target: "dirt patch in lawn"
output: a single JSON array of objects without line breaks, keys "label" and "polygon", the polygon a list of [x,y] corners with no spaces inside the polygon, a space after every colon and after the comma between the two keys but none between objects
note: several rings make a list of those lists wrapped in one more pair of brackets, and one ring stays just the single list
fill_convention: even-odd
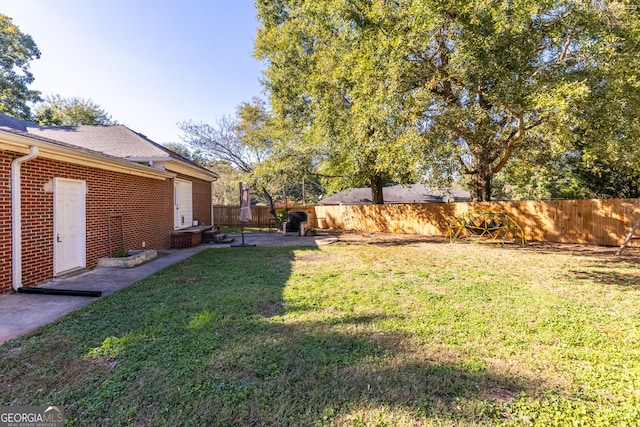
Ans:
[{"label": "dirt patch in lawn", "polygon": [[295,255],[295,260],[297,261],[312,262],[321,262],[330,259],[330,257],[325,254],[321,253],[301,253]]},{"label": "dirt patch in lawn", "polygon": [[281,301],[274,302],[266,302],[259,305],[256,309],[257,313],[261,315],[266,318],[269,318],[282,315],[285,313],[284,303]]},{"label": "dirt patch in lawn", "polygon": [[640,248],[632,247],[626,247],[621,256],[617,256],[618,247],[597,246],[591,245],[555,243],[543,242],[530,242],[524,249],[539,252],[558,253],[597,258],[613,262],[620,262],[624,261],[633,263],[640,264]]},{"label": "dirt patch in lawn", "polygon": [[394,233],[368,232],[343,231],[332,233],[338,240],[338,244],[356,245],[371,244],[384,246],[385,245],[406,245],[428,243],[445,243],[444,237],[439,235],[429,235],[407,234]]},{"label": "dirt patch in lawn", "polygon": [[[523,250],[539,252],[557,253],[598,258],[612,262],[628,262],[640,264],[640,248],[634,247],[626,247],[621,256],[616,255],[618,247],[597,246],[593,245],[540,242],[530,242],[524,247],[510,242],[503,244],[488,241],[484,242],[471,242],[464,240],[458,240],[453,244],[470,245],[498,245],[511,250]],[[337,244],[354,245],[377,245],[381,246],[431,244],[451,244],[441,235],[427,235],[374,232],[340,231],[330,233],[338,239]]]}]

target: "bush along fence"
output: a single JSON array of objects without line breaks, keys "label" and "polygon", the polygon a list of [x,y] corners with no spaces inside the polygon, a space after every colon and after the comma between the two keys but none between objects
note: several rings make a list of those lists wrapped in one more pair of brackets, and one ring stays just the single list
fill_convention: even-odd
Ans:
[{"label": "bush along fence", "polygon": [[[368,205],[312,206],[289,207],[289,211],[303,211],[307,213],[309,226],[321,229],[331,229],[436,235],[446,236],[450,222],[465,212],[504,212],[522,228],[527,241],[589,244],[619,247],[640,215],[640,199],[588,199],[583,200],[515,201],[489,202]],[[239,225],[239,206],[214,206],[214,225]],[[249,225],[263,228],[274,227],[275,223],[266,206],[253,206],[252,211],[253,220]],[[640,239],[633,239],[629,245],[640,247]]]}]

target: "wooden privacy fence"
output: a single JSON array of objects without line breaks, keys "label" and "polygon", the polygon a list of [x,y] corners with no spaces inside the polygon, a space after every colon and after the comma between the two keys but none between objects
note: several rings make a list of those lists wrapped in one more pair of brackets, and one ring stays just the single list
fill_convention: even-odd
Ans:
[{"label": "wooden privacy fence", "polygon": [[[240,206],[231,206],[213,205],[213,225],[239,226],[240,222],[239,218]],[[252,221],[246,224],[248,227],[271,228],[275,228],[275,221],[269,211],[269,206],[251,206]],[[310,226],[318,228],[326,228],[322,224],[318,224],[314,206],[299,206],[289,208],[289,212],[303,211],[307,213],[308,219],[307,221]]]},{"label": "wooden privacy fence", "polygon": [[[577,243],[619,247],[640,214],[640,199],[591,199],[587,200],[515,201],[501,202],[403,204],[375,205],[311,206],[289,208],[290,212],[305,211],[308,216],[308,225],[318,228],[422,234],[429,235],[445,235],[452,220],[464,212],[475,211],[506,212],[523,230],[528,241],[543,241],[561,243]],[[213,206],[213,224],[239,226],[239,206]],[[275,223],[267,206],[252,206],[252,221],[247,225],[263,228],[275,227]],[[640,246],[640,240],[632,240],[629,246]]]},{"label": "wooden privacy fence", "polygon": [[[575,243],[614,246],[620,246],[640,213],[640,199],[595,199],[589,200],[512,201],[506,202],[450,203],[369,205],[315,206],[315,216],[322,224],[313,226],[324,228],[336,229],[434,235],[445,235],[451,222],[456,216],[469,211],[478,211],[505,212],[523,228],[526,239],[530,241],[543,241],[561,243]],[[640,241],[633,239],[629,246],[640,246]]]},{"label": "wooden privacy fence", "polygon": [[[213,206],[213,225],[240,226],[240,206]],[[267,206],[252,206],[251,209],[252,220],[245,224],[250,227],[269,228],[275,227],[275,221],[271,215]]]}]

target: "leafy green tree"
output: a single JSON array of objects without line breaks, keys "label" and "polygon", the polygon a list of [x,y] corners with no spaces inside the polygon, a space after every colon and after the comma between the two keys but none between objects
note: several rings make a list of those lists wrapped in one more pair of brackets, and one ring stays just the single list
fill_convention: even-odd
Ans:
[{"label": "leafy green tree", "polygon": [[215,182],[213,186],[213,204],[227,206],[239,204],[239,195],[238,182],[247,182],[246,174],[231,165],[227,162],[218,160],[210,160],[208,168],[216,173],[220,176]]},{"label": "leafy green tree", "polygon": [[40,52],[31,36],[20,31],[19,27],[12,23],[12,19],[6,15],[0,14],[0,112],[23,119],[31,119],[31,111],[28,103],[40,101],[40,92],[27,88],[34,80],[29,64],[31,60],[40,58]]},{"label": "leafy green tree", "polygon": [[518,150],[514,150],[513,157],[500,173],[496,174],[493,184],[493,193],[496,198],[505,199],[572,199],[588,197],[590,193],[584,186],[580,179],[574,173],[576,164],[579,160],[580,154],[572,150],[556,153],[548,147],[536,147],[530,145],[526,147],[518,147]]},{"label": "leafy green tree", "polygon": [[636,165],[630,164],[629,160],[625,158],[607,158],[599,159],[597,158],[588,163],[584,162],[579,164],[573,173],[578,179],[582,187],[585,191],[588,197],[597,198],[640,198],[640,174]]},{"label": "leafy green tree", "polygon": [[[263,28],[259,31],[256,46],[256,54],[267,62],[266,83],[271,95],[272,106],[276,114],[300,135],[299,141],[306,153],[314,156],[314,170],[336,189],[352,186],[370,185],[374,203],[383,203],[382,187],[392,179],[404,176],[406,165],[402,150],[393,150],[397,136],[402,110],[397,107],[398,96],[393,87],[388,87],[384,74],[388,67],[392,46],[375,39],[382,34],[379,27],[367,21],[367,16],[359,17],[357,8],[362,2],[327,1],[323,2],[278,2],[260,1],[256,3]],[[382,21],[380,25],[391,30],[392,24]],[[383,16],[384,12],[368,11]]]},{"label": "leafy green tree", "polygon": [[190,161],[194,162],[196,164],[205,168],[210,168],[211,161],[203,154],[201,150],[194,150],[190,149],[187,145],[178,143],[166,143],[162,145],[168,149]]},{"label": "leafy green tree", "polygon": [[640,196],[640,151],[638,141],[640,141],[640,123],[638,119],[640,112],[640,16],[637,3],[633,7],[631,2],[598,2],[600,8],[606,12],[596,29],[606,35],[607,43],[601,43],[593,47],[599,57],[603,58],[586,78],[590,89],[590,96],[585,98],[584,102],[575,106],[574,116],[578,118],[572,128],[572,149],[579,154],[573,171],[575,176],[589,192],[589,197],[604,197],[631,198]]},{"label": "leafy green tree", "polygon": [[608,144],[612,151],[593,156],[593,147],[587,148],[585,141],[577,141],[567,152],[555,153],[550,150],[540,150],[530,148],[524,152],[514,153],[514,158],[495,178],[495,192],[500,198],[515,199],[538,199],[559,198],[564,199],[595,198],[640,198],[640,174],[634,152],[620,153],[615,143]]},{"label": "leafy green tree", "polygon": [[505,168],[505,173],[500,178],[513,192],[513,197],[591,197],[633,198],[640,195],[640,151],[637,144],[640,139],[640,125],[637,119],[640,109],[640,86],[637,71],[640,66],[639,43],[640,25],[637,9],[630,8],[619,2],[594,3],[591,12],[597,12],[591,31],[605,35],[603,42],[594,37],[589,54],[584,57],[597,61],[597,67],[592,67],[582,74],[582,83],[587,91],[566,108],[566,117],[553,118],[550,125],[564,130],[564,142],[553,144],[550,131],[545,137],[543,150],[532,144],[514,152],[514,162]]},{"label": "leafy green tree", "polygon": [[75,97],[66,98],[57,94],[48,96],[43,102],[37,105],[35,121],[41,125],[46,126],[57,126],[102,125],[104,126],[117,124],[105,110],[97,104],[91,100]]},{"label": "leafy green tree", "polygon": [[[267,63],[266,82],[276,114],[296,122],[310,143],[323,148],[319,164],[328,163],[333,171],[376,172],[371,176],[385,175],[446,182],[463,174],[470,175],[474,200],[490,200],[493,179],[511,160],[515,151],[543,141],[556,152],[569,149],[577,138],[586,138],[595,145],[608,133],[622,146],[630,144],[631,120],[615,123],[600,116],[621,105],[625,113],[637,113],[639,103],[635,94],[638,90],[638,14],[623,1],[519,0],[421,1],[356,0],[319,2],[286,0],[274,1],[260,0],[256,3],[262,27],[258,31],[255,53]],[[614,90],[602,97],[604,89]],[[603,143],[594,151],[604,151]]]},{"label": "leafy green tree", "polygon": [[[270,113],[263,101],[254,98],[251,103],[244,103],[239,106],[235,117],[224,117],[216,122],[216,126],[203,123],[183,122],[178,125],[185,134],[184,141],[190,145],[199,148],[212,159],[232,168],[248,181],[269,206],[272,216],[277,220],[275,204],[277,194],[281,192],[284,184],[298,178],[299,168],[299,158],[288,157],[286,148],[281,142],[281,134],[271,120]],[[235,186],[237,193],[237,180]]]},{"label": "leafy green tree", "polygon": [[238,188],[238,182],[245,181],[245,174],[225,161],[217,160],[209,158],[201,149],[192,150],[186,144],[170,143],[162,145],[179,155],[205,168],[217,173],[219,176],[213,186],[213,204],[218,205],[233,205],[237,204],[239,199]]}]

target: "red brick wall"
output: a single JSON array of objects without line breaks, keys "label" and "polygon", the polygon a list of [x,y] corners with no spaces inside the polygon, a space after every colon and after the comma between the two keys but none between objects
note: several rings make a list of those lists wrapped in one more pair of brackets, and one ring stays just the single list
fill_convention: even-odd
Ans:
[{"label": "red brick wall", "polygon": [[12,272],[11,255],[11,207],[10,174],[10,164],[13,157],[4,151],[0,151],[0,245],[0,293],[11,289]]},{"label": "red brick wall", "polygon": [[192,192],[193,200],[192,198],[193,210],[193,218],[198,220],[200,225],[212,225],[211,218],[212,207],[211,200],[211,183],[187,177],[182,178],[192,181]]},{"label": "red brick wall", "polygon": [[[147,248],[162,249],[170,247],[170,234],[173,228],[173,182],[169,180],[158,180],[80,166],[49,160],[40,157],[22,164],[22,191],[23,285],[31,285],[50,280],[53,275],[53,177],[84,180],[87,186],[86,212],[87,256],[87,268],[96,267],[98,258],[108,256],[109,248],[108,221],[111,215],[121,215],[126,249],[139,249],[144,240]],[[0,151],[0,210],[0,293],[11,291],[11,213],[10,162],[19,155],[15,153]]]}]

